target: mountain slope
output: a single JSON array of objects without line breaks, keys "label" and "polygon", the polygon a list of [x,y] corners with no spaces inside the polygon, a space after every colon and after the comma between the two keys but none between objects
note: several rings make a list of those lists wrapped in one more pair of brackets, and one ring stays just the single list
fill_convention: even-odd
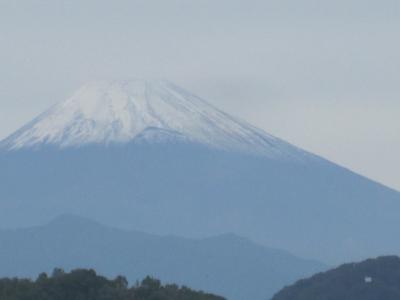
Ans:
[{"label": "mountain slope", "polygon": [[322,273],[316,275],[310,278],[299,281],[293,285],[285,288],[275,295],[271,300],[307,300],[311,299],[320,300],[329,300],[333,299],[348,300],[395,300],[400,299],[400,258],[395,256],[390,256],[386,257],[380,257],[376,259],[369,259],[360,263],[354,263],[343,265],[335,269]]},{"label": "mountain slope", "polygon": [[132,283],[150,274],[165,281],[189,285],[194,288],[221,294],[232,300],[265,299],[266,294],[270,296],[280,288],[292,281],[325,268],[322,264],[297,258],[283,251],[266,248],[253,243],[248,240],[231,234],[199,240],[186,239],[170,236],[164,237],[137,232],[109,228],[83,218],[65,215],[44,226],[26,229],[0,231],[0,276],[27,276],[36,277],[40,271],[51,271],[55,266],[70,269],[81,267],[92,268],[109,276],[125,275]]},{"label": "mountain slope", "polygon": [[[302,257],[314,258],[330,264],[391,253],[400,253],[400,241],[392,238],[400,234],[400,194],[341,167],[299,149],[210,108],[206,103],[197,110],[191,104],[203,101],[187,96],[168,84],[164,96],[164,83],[156,83],[149,87],[151,110],[124,110],[134,120],[155,112],[164,121],[162,125],[153,124],[153,118],[136,131],[117,129],[113,135],[103,128],[111,124],[119,124],[119,116],[103,122],[103,113],[87,115],[80,108],[66,118],[65,126],[59,126],[59,119],[52,109],[4,141],[0,156],[0,227],[28,226],[45,222],[63,213],[77,214],[97,220],[104,224],[160,234],[173,234],[189,237],[205,237],[230,231],[264,244],[287,250]],[[133,91],[126,92],[132,104],[142,101],[134,95],[143,95],[143,89],[129,83]],[[165,97],[174,106],[183,101],[188,109],[166,109],[161,103]],[[103,110],[108,111],[110,95],[104,103],[97,95],[94,102]],[[79,120],[92,120],[94,125],[85,131]],[[114,84],[110,84],[100,95],[114,94]],[[84,106],[86,98],[78,92],[78,102]],[[125,91],[122,82],[115,89]],[[204,111],[205,122],[198,111]],[[90,96],[87,105],[92,107]]]}]

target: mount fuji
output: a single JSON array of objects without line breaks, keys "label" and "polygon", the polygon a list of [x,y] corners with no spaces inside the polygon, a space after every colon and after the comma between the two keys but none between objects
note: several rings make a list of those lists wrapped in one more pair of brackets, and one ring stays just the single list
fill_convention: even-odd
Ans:
[{"label": "mount fuji", "polygon": [[171,234],[197,238],[232,232],[269,246],[283,249],[304,257],[335,263],[377,255],[400,253],[400,241],[396,238],[400,232],[400,193],[296,147],[222,111],[168,81],[135,81],[95,82],[85,85],[69,98],[45,112],[0,143],[0,226],[9,228],[42,224],[62,214],[74,214],[94,219],[108,225],[158,234]]}]

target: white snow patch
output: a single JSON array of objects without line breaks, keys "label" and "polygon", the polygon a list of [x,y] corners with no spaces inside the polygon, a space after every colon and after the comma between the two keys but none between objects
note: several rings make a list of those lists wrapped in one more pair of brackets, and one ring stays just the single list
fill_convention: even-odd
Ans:
[{"label": "white snow patch", "polygon": [[[181,138],[215,148],[227,150],[233,150],[279,158],[287,158],[301,160],[311,155],[293,146],[217,109],[203,100],[166,81],[152,81],[136,80],[134,81],[105,81],[89,83],[80,88],[72,97],[50,109],[12,135],[0,144],[8,149],[18,149],[37,146],[43,144],[49,144],[61,147],[76,147],[96,143],[122,143],[133,141],[138,137],[143,138],[150,142],[160,139],[164,132],[174,133]],[[160,134],[155,134],[156,130],[160,130]]]}]

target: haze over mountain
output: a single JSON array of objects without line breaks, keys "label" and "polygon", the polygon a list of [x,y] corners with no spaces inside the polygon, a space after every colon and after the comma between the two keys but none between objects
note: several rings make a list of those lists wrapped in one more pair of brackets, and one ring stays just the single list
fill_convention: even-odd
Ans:
[{"label": "haze over mountain", "polygon": [[298,258],[283,251],[263,247],[248,240],[232,234],[227,234],[199,240],[187,239],[171,236],[159,236],[133,231],[127,231],[106,227],[86,219],[69,215],[64,215],[43,226],[14,230],[0,230],[0,277],[26,276],[36,278],[38,274],[44,271],[50,272],[54,267],[61,267],[67,270],[78,268],[94,268],[98,271],[109,276],[125,275],[131,283],[150,275],[161,279],[165,282],[183,284],[199,289],[224,295],[231,300],[262,300],[270,297],[282,287],[304,277],[325,269],[325,266],[317,262]]},{"label": "haze over mountain", "polygon": [[233,232],[269,246],[287,250],[300,256],[318,259],[331,263],[400,251],[400,241],[392,237],[399,234],[400,194],[397,192],[289,144],[219,110],[199,98],[167,81],[94,82],[84,86],[70,98],[49,110],[1,142],[0,159],[0,226],[5,227],[40,224],[64,213],[73,213],[92,218],[106,224],[160,234],[173,234],[191,237],[202,237],[229,232]]}]

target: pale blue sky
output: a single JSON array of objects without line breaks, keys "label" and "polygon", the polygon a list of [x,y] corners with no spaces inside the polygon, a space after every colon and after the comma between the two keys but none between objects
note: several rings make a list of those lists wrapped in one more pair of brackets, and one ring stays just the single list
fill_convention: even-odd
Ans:
[{"label": "pale blue sky", "polygon": [[30,1],[0,0],[0,139],[6,136],[49,106],[65,98],[84,82],[95,79],[144,78],[166,78],[199,95],[221,108],[295,144],[400,190],[400,120],[400,1],[337,0],[333,1],[313,0],[212,0],[172,0],[90,1],[80,0],[58,1],[42,0]]}]

